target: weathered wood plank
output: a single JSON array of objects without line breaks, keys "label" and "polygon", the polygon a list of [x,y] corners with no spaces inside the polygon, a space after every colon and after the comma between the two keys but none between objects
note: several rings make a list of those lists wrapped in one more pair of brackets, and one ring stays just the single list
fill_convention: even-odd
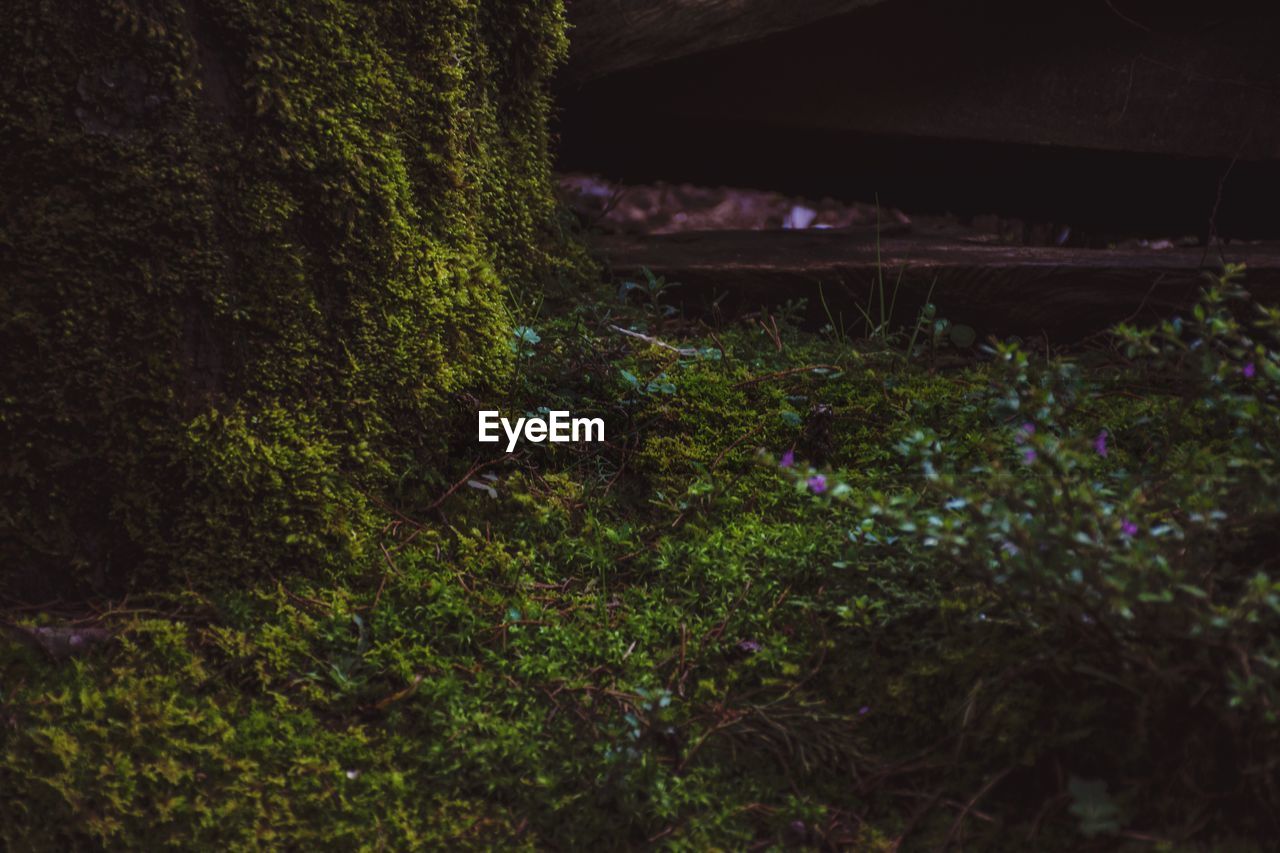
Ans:
[{"label": "weathered wood plank", "polygon": [[933,286],[932,299],[942,317],[974,326],[980,333],[1013,334],[1029,337],[1044,333],[1057,340],[1074,340],[1132,316],[1146,318],[1175,312],[1189,306],[1205,282],[1205,274],[1220,269],[1223,260],[1247,264],[1246,284],[1258,298],[1280,301],[1280,245],[1232,245],[1223,249],[1183,248],[1160,250],[1133,248],[1102,250],[987,245],[920,236],[882,239],[878,256],[874,236],[826,231],[702,232],[643,237],[620,235],[597,237],[593,247],[616,276],[638,275],[642,267],[683,285],[671,294],[693,308],[720,297],[722,306],[750,307],[807,297],[811,320],[825,319],[818,294],[852,326],[858,314],[853,305],[868,305],[882,273],[886,288],[892,290],[901,272],[897,322],[909,323]]}]

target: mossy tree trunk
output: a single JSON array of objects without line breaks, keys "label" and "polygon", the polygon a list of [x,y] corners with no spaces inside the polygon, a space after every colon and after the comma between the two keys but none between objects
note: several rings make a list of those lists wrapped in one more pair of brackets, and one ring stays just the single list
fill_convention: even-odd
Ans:
[{"label": "mossy tree trunk", "polygon": [[368,502],[398,461],[438,441],[439,409],[452,392],[486,387],[507,369],[508,289],[533,284],[557,263],[547,165],[547,81],[566,49],[559,0],[416,0],[412,2],[201,0],[119,0],[74,10],[41,0],[16,0],[0,39],[6,69],[0,91],[0,160],[4,202],[0,218],[0,310],[4,350],[0,437],[9,454],[0,479],[4,576],[30,593],[70,582],[111,589],[156,570],[228,574],[280,563],[346,560],[372,521]]}]

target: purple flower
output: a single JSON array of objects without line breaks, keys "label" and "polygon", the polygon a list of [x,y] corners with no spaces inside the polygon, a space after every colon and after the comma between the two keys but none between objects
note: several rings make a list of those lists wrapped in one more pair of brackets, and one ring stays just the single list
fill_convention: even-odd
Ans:
[{"label": "purple flower", "polygon": [[744,654],[753,654],[759,652],[762,648],[759,642],[752,640],[743,640],[737,644],[737,649]]},{"label": "purple flower", "polygon": [[810,490],[815,494],[823,494],[827,489],[827,481],[824,475],[820,474],[816,474],[808,479],[807,484]]},{"label": "purple flower", "polygon": [[1244,364],[1241,370],[1243,376],[1247,379],[1253,379],[1256,373],[1256,368],[1254,362],[1251,361]]},{"label": "purple flower", "polygon": [[870,706],[862,706],[858,712],[859,716],[864,716],[869,713],[871,710]]},{"label": "purple flower", "polygon": [[1096,453],[1103,457],[1107,457],[1108,453],[1107,442],[1108,436],[1107,430],[1102,429],[1095,438],[1093,443],[1093,447]]},{"label": "purple flower", "polygon": [[779,462],[779,468],[787,469],[792,467],[795,459],[794,452],[788,449],[782,456]]},{"label": "purple flower", "polygon": [[1130,538],[1137,534],[1139,529],[1137,525],[1128,519],[1123,519],[1121,525],[1121,535],[1127,538]]},{"label": "purple flower", "polygon": [[1015,441],[1020,444],[1026,441],[1027,437],[1034,434],[1036,430],[1035,425],[1030,422],[1024,422],[1021,426],[1018,433],[1015,437]]},{"label": "purple flower", "polygon": [[1029,464],[1033,463],[1037,457],[1037,453],[1034,449],[1028,448],[1023,451],[1023,457],[1024,463]]}]

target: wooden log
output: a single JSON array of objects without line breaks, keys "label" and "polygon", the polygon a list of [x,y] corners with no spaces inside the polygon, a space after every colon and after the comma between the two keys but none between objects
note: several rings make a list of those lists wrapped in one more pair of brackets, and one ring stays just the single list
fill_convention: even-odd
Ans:
[{"label": "wooden log", "polygon": [[567,8],[571,24],[571,56],[566,77],[585,79],[755,39],[875,3],[879,0],[674,0],[573,0]]},{"label": "wooden log", "polygon": [[827,309],[855,332],[861,306],[877,316],[881,280],[889,301],[897,288],[895,326],[910,324],[927,297],[937,306],[938,316],[974,327],[981,334],[1033,336],[1045,334],[1055,341],[1074,341],[1126,319],[1149,319],[1183,310],[1192,304],[1209,274],[1221,269],[1223,261],[1247,264],[1246,285],[1262,301],[1280,302],[1280,244],[1259,244],[1206,248],[1125,248],[1101,250],[991,245],[925,235],[881,239],[878,249],[874,235],[819,231],[696,232],[654,236],[613,235],[596,238],[594,249],[617,277],[638,276],[643,267],[682,286],[671,291],[672,296],[694,310],[715,301],[725,310],[753,308],[805,297],[810,321],[827,322]]}]

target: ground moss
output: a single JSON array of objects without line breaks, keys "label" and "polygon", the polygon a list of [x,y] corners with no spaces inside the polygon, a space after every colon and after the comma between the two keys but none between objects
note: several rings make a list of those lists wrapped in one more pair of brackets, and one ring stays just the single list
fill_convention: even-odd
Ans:
[{"label": "ground moss", "polygon": [[[940,368],[786,329],[783,351],[749,324],[721,328],[694,358],[584,327],[584,313],[641,325],[645,315],[601,300],[591,305],[550,305],[538,323],[540,342],[509,392],[513,412],[543,404],[608,415],[609,442],[601,446],[526,446],[510,458],[489,458],[487,488],[406,496],[384,531],[333,557],[345,566],[337,578],[287,570],[240,585],[101,603],[93,621],[117,631],[117,639],[72,662],[52,663],[7,633],[0,640],[0,790],[0,839],[14,849],[160,848],[527,849],[938,849],[959,838],[979,849],[1121,847],[1124,839],[1082,837],[1066,788],[1068,778],[1107,779],[1126,825],[1173,838],[1184,810],[1203,801],[1143,780],[1153,756],[1175,753],[1173,732],[1124,686],[1086,671],[1107,663],[1058,626],[1020,624],[996,594],[916,547],[885,557],[851,539],[866,506],[920,488],[895,444],[925,427],[945,435],[957,465],[990,464],[990,411],[975,398],[995,380],[993,362],[971,358]],[[260,495],[280,453],[307,489],[324,490],[329,447],[291,442],[280,412],[255,464],[221,469],[212,450],[208,477]],[[1090,428],[1101,417],[1117,431],[1109,464],[1128,464],[1130,422],[1198,434],[1177,397],[1112,395],[1084,401],[1075,418]],[[780,469],[781,452],[810,445],[826,447],[828,476],[850,487],[846,501],[806,489],[807,458]],[[1259,818],[1216,805],[1197,836],[1217,846],[1258,836]],[[235,411],[196,432],[201,438],[245,429]],[[28,626],[75,615],[13,611],[9,618]],[[290,518],[294,534],[324,533],[318,519]],[[1220,761],[1181,746],[1200,770]],[[1154,694],[1148,701],[1177,717],[1178,704]],[[455,460],[455,478],[472,468],[471,456]],[[662,332],[684,342],[689,327]],[[261,519],[282,511],[264,502]]]},{"label": "ground moss", "polygon": [[7,69],[0,93],[4,210],[0,225],[4,342],[0,434],[11,452],[0,482],[6,570],[32,595],[79,588],[118,589],[141,576],[177,570],[194,579],[262,570],[285,561],[340,563],[373,522],[366,497],[384,483],[387,456],[415,455],[429,469],[439,461],[438,413],[452,393],[491,387],[508,372],[509,294],[563,271],[568,255],[555,229],[547,166],[547,80],[565,49],[561,4],[442,1],[408,4],[330,2],[116,2],[73,13],[52,3],[24,0],[11,8],[0,46]]}]

